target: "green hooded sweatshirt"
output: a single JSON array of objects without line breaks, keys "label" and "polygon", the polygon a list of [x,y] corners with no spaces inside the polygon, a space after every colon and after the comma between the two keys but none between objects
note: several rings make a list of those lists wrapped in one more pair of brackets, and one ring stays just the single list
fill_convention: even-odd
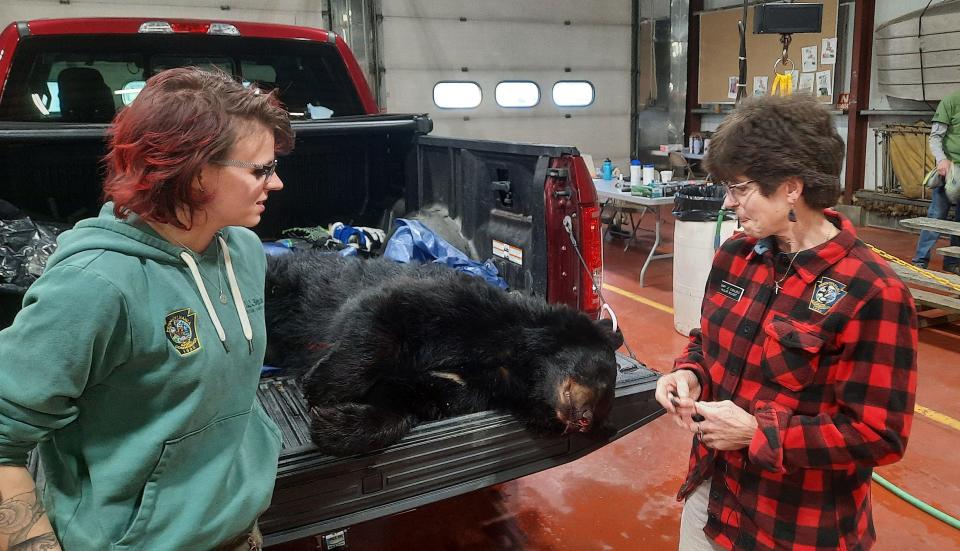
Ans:
[{"label": "green hooded sweatshirt", "polygon": [[61,235],[44,273],[28,291],[13,325],[0,333],[0,464],[24,465],[28,452],[38,443],[46,480],[44,503],[65,551],[120,549],[173,550],[207,550],[249,529],[271,500],[281,443],[280,432],[255,399],[266,339],[263,313],[265,257],[258,237],[246,228],[230,227],[222,230],[203,254],[193,254],[164,240],[142,221],[116,219],[108,202],[97,218],[85,220]]}]

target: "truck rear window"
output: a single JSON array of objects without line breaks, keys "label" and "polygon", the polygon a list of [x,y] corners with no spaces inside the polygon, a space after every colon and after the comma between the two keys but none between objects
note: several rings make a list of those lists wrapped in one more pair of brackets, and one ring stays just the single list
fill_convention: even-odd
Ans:
[{"label": "truck rear window", "polygon": [[15,51],[12,67],[0,103],[0,121],[105,123],[132,101],[149,77],[165,69],[181,66],[216,67],[234,75],[246,85],[255,85],[265,90],[278,89],[279,95],[294,119],[316,119],[364,114],[358,94],[339,53],[332,44],[302,41],[229,36],[191,35],[128,35],[28,36],[23,38]]}]

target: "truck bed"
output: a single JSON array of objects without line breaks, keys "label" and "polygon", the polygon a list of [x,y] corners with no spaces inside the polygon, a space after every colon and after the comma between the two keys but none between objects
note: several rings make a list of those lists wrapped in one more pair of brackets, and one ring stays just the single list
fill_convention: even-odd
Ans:
[{"label": "truck bed", "polygon": [[617,432],[608,438],[593,438],[578,433],[553,437],[533,437],[509,414],[487,411],[420,425],[398,443],[379,451],[345,458],[323,456],[310,442],[307,406],[295,381],[288,376],[261,380],[258,396],[267,413],[276,421],[283,435],[283,447],[272,505],[260,520],[267,544],[275,544],[344,527],[361,522],[407,510],[572,461],[651,421],[664,412],[653,398],[658,375],[638,362],[618,353],[619,368],[615,403],[609,419]]}]

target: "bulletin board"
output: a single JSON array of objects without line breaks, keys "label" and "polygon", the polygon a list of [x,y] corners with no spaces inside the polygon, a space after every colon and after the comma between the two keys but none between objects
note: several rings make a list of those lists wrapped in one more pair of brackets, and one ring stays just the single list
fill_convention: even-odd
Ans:
[{"label": "bulletin board", "polygon": [[[737,24],[742,14],[742,7],[700,13],[700,47],[698,91],[698,102],[702,104],[734,103],[735,99],[728,96],[730,78],[739,75],[739,37]],[[793,34],[787,57],[795,63],[795,68],[788,63],[788,68],[796,69],[794,84],[796,93],[798,81],[812,85],[806,88],[825,103],[834,103],[833,97],[840,92],[833,89],[837,55],[838,0],[823,0],[822,32],[818,34],[809,33]],[[755,83],[755,77],[766,77],[766,94],[770,91],[775,76],[774,65],[781,56],[782,47],[779,34],[753,34],[754,5],[748,8],[746,41],[747,61],[747,96],[754,95],[754,84],[763,85],[762,79]],[[823,59],[824,39],[832,39],[833,64],[829,64],[830,54]],[[816,47],[815,60],[808,59],[805,68],[802,49],[806,47]],[[775,70],[782,72],[783,68],[778,62]],[[815,61],[815,69],[809,70],[811,61]],[[811,76],[803,77],[804,72]]]}]

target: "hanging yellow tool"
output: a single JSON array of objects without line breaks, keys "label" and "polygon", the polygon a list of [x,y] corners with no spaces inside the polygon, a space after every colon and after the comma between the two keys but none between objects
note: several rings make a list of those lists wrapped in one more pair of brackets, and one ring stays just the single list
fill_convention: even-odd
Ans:
[{"label": "hanging yellow tool", "polygon": [[771,95],[788,96],[792,94],[793,85],[792,78],[792,74],[788,71],[784,73],[776,73],[771,88]]},{"label": "hanging yellow tool", "polygon": [[[787,34],[782,34],[780,40],[783,45],[781,58],[777,59],[773,68],[775,75],[771,88],[770,94],[773,95],[787,96],[792,94],[793,86],[793,79],[791,71],[787,69],[788,62],[795,70],[795,64],[788,56],[788,50],[791,39],[791,35]],[[779,64],[783,66],[783,73],[776,72]]]}]

